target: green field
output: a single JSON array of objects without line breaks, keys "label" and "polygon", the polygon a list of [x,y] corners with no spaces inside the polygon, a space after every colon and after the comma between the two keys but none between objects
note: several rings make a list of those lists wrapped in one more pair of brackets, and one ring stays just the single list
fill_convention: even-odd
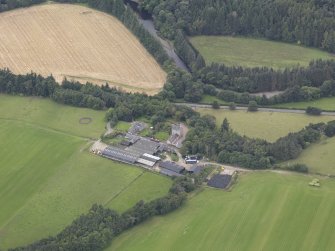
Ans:
[{"label": "green field", "polygon": [[324,138],[319,142],[315,144],[310,145],[307,149],[305,149],[297,159],[285,163],[282,165],[290,165],[294,163],[301,163],[306,164],[309,168],[310,172],[326,174],[327,175],[335,175],[335,159],[334,155],[335,151],[335,137],[331,138]]},{"label": "green field", "polygon": [[221,105],[226,105],[229,103],[222,100],[217,97],[208,95],[203,95],[201,101],[198,103],[207,104],[211,104],[215,101],[216,101]]},{"label": "green field", "polygon": [[121,132],[127,132],[131,126],[131,123],[122,121],[119,121],[114,128],[115,129]]},{"label": "green field", "polygon": [[[34,124],[35,127],[39,126],[43,128],[46,128],[63,132],[67,134],[76,135],[84,137],[98,138],[105,129],[105,123],[104,121],[105,111],[96,111],[84,108],[78,108],[57,104],[48,99],[33,97],[22,97],[3,95],[0,94],[0,119],[9,119],[17,121],[23,121]],[[86,117],[91,118],[93,121],[89,124],[80,124],[79,120]]]},{"label": "green field", "polygon": [[291,108],[298,109],[306,109],[308,106],[317,107],[324,110],[331,111],[335,111],[335,99],[334,97],[331,97],[327,98],[322,98],[318,100],[313,101],[301,102],[287,103],[274,105],[273,107],[288,108],[293,109]]},{"label": "green field", "polygon": [[219,63],[223,63],[229,66],[233,66],[237,65],[247,67],[253,67],[264,66],[276,68],[294,67],[295,65],[307,66],[310,61],[314,59],[330,59],[335,57],[318,49],[307,48],[292,44],[256,39],[239,37],[217,36],[197,36],[190,38],[190,41],[205,59],[206,63],[216,62]]},{"label": "green field", "polygon": [[283,175],[266,172],[259,172],[242,176],[237,184],[231,192],[225,192],[221,190],[206,189],[189,200],[184,207],[164,217],[156,217],[124,233],[113,242],[108,251],[146,251],[155,250],[174,251],[232,250],[297,250],[312,251],[317,250],[330,251],[335,249],[334,229],[335,221],[333,214],[335,207],[335,181],[331,179],[321,179],[321,188],[314,188],[307,185],[313,177],[296,175]]},{"label": "green field", "polygon": [[[171,184],[170,179],[127,165],[114,162],[88,153],[87,149],[91,142],[77,134],[84,135],[89,128],[81,127],[76,118],[88,114],[99,121],[103,118],[102,113],[83,109],[62,106],[46,100],[13,97],[1,96],[0,121],[0,221],[0,250],[26,244],[50,235],[54,235],[61,230],[79,215],[88,211],[92,204],[97,203],[122,211],[132,206],[140,199],[149,200],[166,194]],[[90,137],[97,137],[104,129],[103,119],[98,123],[88,125],[94,130],[90,133]],[[52,119],[52,113],[43,120],[45,106],[50,111],[54,111],[54,116],[59,116],[59,120]],[[32,111],[21,118],[25,104],[29,105],[29,101],[33,103],[28,110]],[[11,107],[3,102],[4,98],[13,105],[19,107]],[[3,109],[6,105],[9,109]]]},{"label": "green field", "polygon": [[310,123],[316,123],[321,121],[326,122],[326,121],[335,120],[335,116],[309,116],[304,114],[284,113],[260,112],[233,111],[221,109],[217,110],[213,109],[198,108],[197,111],[203,115],[208,114],[216,117],[217,125],[220,126],[224,118],[227,118],[230,123],[232,129],[244,135],[255,138],[265,139],[269,141],[274,141],[279,138],[286,135],[290,132],[298,131]]}]

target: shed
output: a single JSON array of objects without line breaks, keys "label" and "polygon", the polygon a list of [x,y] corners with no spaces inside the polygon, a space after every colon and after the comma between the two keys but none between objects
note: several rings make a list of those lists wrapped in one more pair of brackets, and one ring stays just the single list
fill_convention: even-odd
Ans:
[{"label": "shed", "polygon": [[224,189],[225,188],[228,186],[231,180],[232,176],[230,175],[222,175],[219,174],[215,175],[209,180],[207,184],[212,187]]},{"label": "shed", "polygon": [[186,169],[182,166],[181,166],[174,162],[168,161],[164,161],[159,164],[159,167],[164,168],[169,170],[180,174],[181,173]]}]

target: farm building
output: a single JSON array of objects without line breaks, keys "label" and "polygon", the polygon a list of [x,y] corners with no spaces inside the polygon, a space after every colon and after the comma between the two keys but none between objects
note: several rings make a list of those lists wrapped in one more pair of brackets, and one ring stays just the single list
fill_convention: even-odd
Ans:
[{"label": "farm building", "polygon": [[156,162],[160,160],[161,158],[156,156],[145,153],[141,156],[141,158],[146,159],[150,161]]},{"label": "farm building", "polygon": [[165,161],[160,163],[159,162],[159,167],[164,168],[162,169],[166,169],[175,173],[180,174],[185,170],[185,168],[181,166],[174,162],[169,161]]},{"label": "farm building", "polygon": [[156,154],[159,150],[160,146],[160,143],[149,139],[139,137],[139,139],[134,143],[130,146],[126,148],[126,150],[133,153],[134,154],[142,155],[146,153],[152,155]]},{"label": "farm building", "polygon": [[202,171],[203,167],[203,166],[198,165],[194,165],[188,168],[187,169],[188,172],[191,173],[198,174]]},{"label": "farm building", "polygon": [[102,156],[106,157],[107,158],[123,162],[131,164],[133,164],[137,161],[138,157],[138,156],[129,152],[125,150],[110,146],[109,146],[102,151]]},{"label": "farm building", "polygon": [[161,168],[160,173],[164,175],[171,176],[183,176],[182,174],[174,172],[175,171],[171,171],[167,169],[163,168]]},{"label": "farm building", "polygon": [[128,131],[131,134],[137,134],[144,130],[147,126],[145,123],[137,121],[135,121],[135,123],[134,121]]},{"label": "farm building", "polygon": [[186,156],[185,161],[186,164],[194,164],[198,163],[197,156]]},{"label": "farm building", "polygon": [[182,143],[185,139],[187,132],[187,128],[184,124],[180,123],[181,124],[173,124],[171,127],[171,133],[170,137],[167,142],[169,144],[174,146],[178,148],[180,148],[182,147]]},{"label": "farm building", "polygon": [[230,183],[232,176],[230,175],[222,175],[218,174],[216,175],[215,175],[209,180],[207,184],[212,187],[216,188],[220,188],[223,189],[227,187]]},{"label": "farm building", "polygon": [[141,137],[139,137],[139,136],[128,133],[127,133],[125,137],[128,141],[132,144],[136,143]]},{"label": "farm building", "polygon": [[160,160],[160,158],[156,156],[145,153],[137,160],[138,163],[146,165],[152,167],[156,164],[156,162]]}]

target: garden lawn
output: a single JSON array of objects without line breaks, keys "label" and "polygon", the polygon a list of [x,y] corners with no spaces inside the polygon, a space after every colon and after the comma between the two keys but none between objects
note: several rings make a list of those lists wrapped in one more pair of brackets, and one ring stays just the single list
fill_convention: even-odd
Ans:
[{"label": "garden lawn", "polygon": [[297,159],[283,163],[283,165],[291,165],[295,163],[300,163],[305,164],[309,167],[309,171],[313,173],[319,173],[329,175],[335,175],[335,155],[334,157],[335,149],[335,137],[329,138],[324,137],[320,142],[311,145],[301,153]]},{"label": "garden lawn", "polygon": [[165,216],[153,218],[122,234],[115,239],[107,251],[147,251],[156,250],[169,251],[240,250],[284,250],[291,251],[302,250],[306,251],[323,250],[335,250],[335,241],[333,237],[335,220],[333,213],[335,209],[335,180],[320,178],[321,188],[307,186],[313,177],[294,174],[290,175],[283,175],[267,172],[258,172],[256,173],[242,175],[232,191],[228,192],[209,188],[194,196],[180,209]]},{"label": "garden lawn", "polygon": [[303,66],[308,66],[309,62],[315,59],[334,59],[334,57],[328,53],[317,49],[309,48],[292,44],[258,39],[238,37],[220,36],[197,36],[190,38],[190,41],[193,45],[200,53],[204,58],[207,64],[214,62],[219,63],[224,63],[225,65],[232,66],[256,67],[263,66],[270,67],[278,69],[279,68],[293,67],[298,65]]},{"label": "garden lawn", "polygon": [[116,130],[122,132],[127,132],[131,126],[131,123],[122,121],[119,121],[114,128]]},{"label": "garden lawn", "polygon": [[286,113],[268,112],[260,112],[234,111],[223,109],[215,109],[199,108],[195,111],[199,112],[203,115],[208,114],[216,117],[217,126],[221,126],[223,119],[227,118],[232,129],[243,135],[254,138],[261,138],[273,142],[279,138],[285,136],[290,132],[297,132],[306,126],[310,123],[326,122],[331,120],[335,120],[335,116],[311,116],[303,114]]},{"label": "garden lawn", "polygon": [[306,109],[308,106],[315,107],[328,111],[335,111],[335,97],[330,97],[326,98],[322,98],[317,100],[311,101],[302,102],[286,103],[274,105],[273,107],[286,108],[293,109],[291,108],[298,109]]}]

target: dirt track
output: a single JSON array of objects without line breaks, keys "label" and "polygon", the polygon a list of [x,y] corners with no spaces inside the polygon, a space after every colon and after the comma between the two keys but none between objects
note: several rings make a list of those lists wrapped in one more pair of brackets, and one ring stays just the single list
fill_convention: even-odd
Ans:
[{"label": "dirt track", "polygon": [[110,15],[81,6],[65,4],[46,4],[33,7],[6,12],[0,14],[0,68],[7,67],[14,72],[23,74],[32,71],[39,73],[45,76],[52,74],[59,82],[65,77],[83,82],[89,81],[98,84],[102,84],[106,82],[130,91],[144,91],[151,94],[158,92],[162,88],[166,78],[166,74],[130,31],[125,28],[122,23]]}]

